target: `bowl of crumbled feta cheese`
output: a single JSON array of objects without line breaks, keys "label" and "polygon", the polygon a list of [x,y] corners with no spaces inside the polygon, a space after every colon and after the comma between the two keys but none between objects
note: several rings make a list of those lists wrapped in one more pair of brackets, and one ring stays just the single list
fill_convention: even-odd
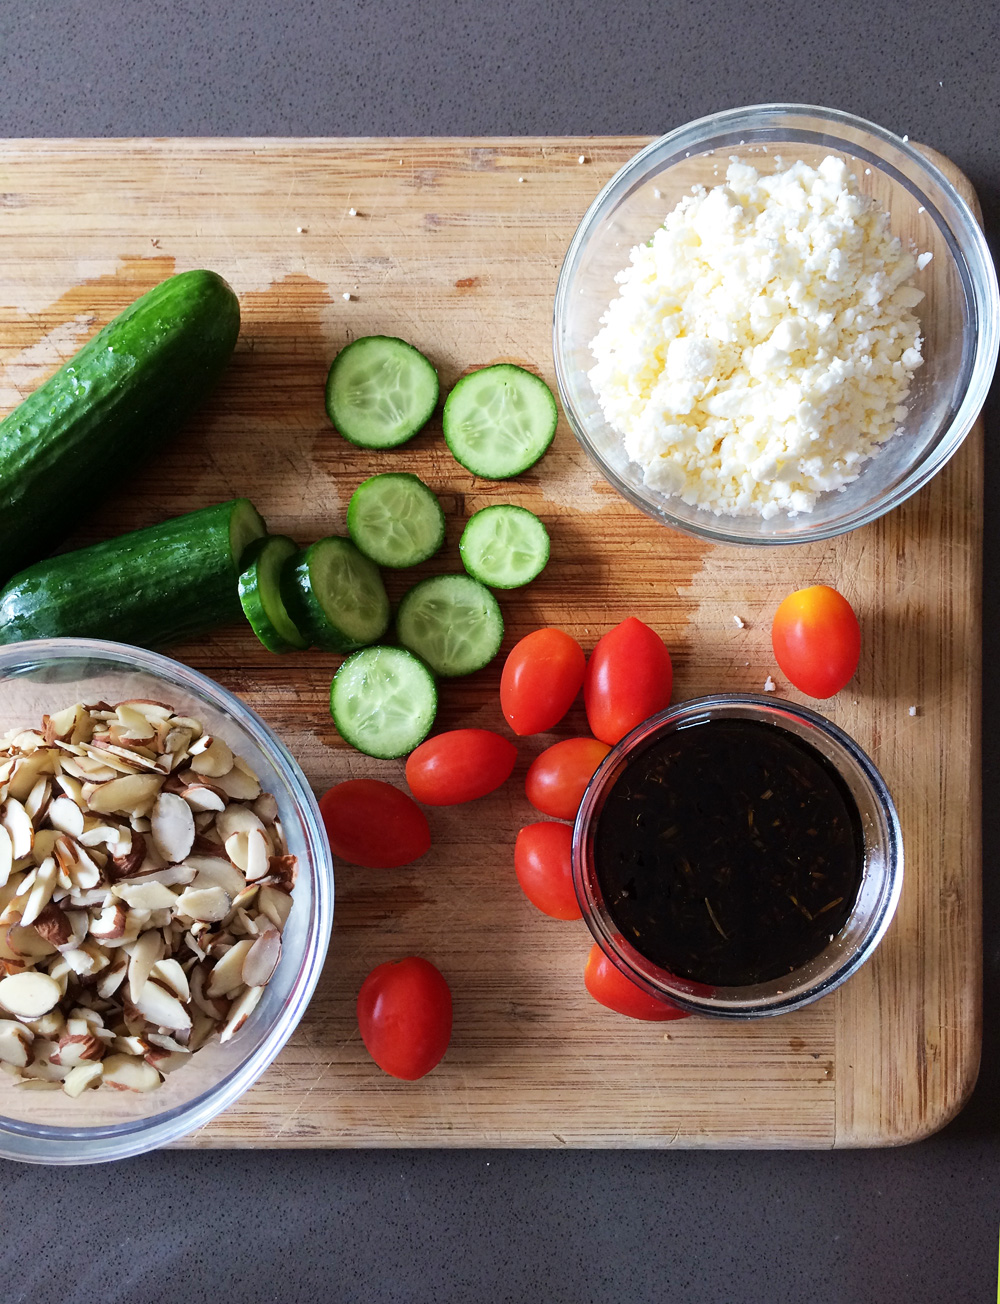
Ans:
[{"label": "bowl of crumbled feta cheese", "polygon": [[563,405],[579,441],[611,483],[638,507],[678,529],[717,541],[750,544],[793,543],[835,536],[879,517],[922,487],[959,448],[985,401],[1000,345],[1000,299],[989,249],[971,208],[928,155],[907,140],[844,112],[807,106],[767,105],[722,112],[671,132],[641,151],[605,186],[583,219],[565,258],[554,304],[554,356]]}]

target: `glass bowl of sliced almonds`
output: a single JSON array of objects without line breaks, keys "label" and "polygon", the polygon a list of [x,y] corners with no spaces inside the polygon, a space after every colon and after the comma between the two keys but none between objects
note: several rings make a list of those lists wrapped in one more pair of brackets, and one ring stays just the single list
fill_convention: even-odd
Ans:
[{"label": "glass bowl of sliced almonds", "polygon": [[325,959],[333,916],[333,865],[315,798],[295,760],[249,707],[204,676],[162,655],[108,641],[55,639],[0,647],[0,1156],[57,1165],[124,1158],[177,1140],[224,1110],[263,1073],[292,1033],[314,989]]}]

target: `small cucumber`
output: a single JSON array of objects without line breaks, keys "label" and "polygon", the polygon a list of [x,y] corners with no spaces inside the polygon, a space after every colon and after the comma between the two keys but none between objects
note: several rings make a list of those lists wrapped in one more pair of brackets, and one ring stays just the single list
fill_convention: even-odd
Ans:
[{"label": "small cucumber", "polygon": [[497,364],[471,373],[458,381],[445,402],[442,418],[444,438],[455,459],[475,475],[488,479],[505,479],[518,475],[536,463],[548,449],[556,431],[558,412],[555,400],[547,385],[531,372],[512,364]]},{"label": "small cucumber", "polygon": [[437,674],[444,677],[462,676],[483,668],[498,652],[503,638],[504,624],[498,603],[487,588],[467,574],[433,576],[418,583],[403,596],[396,615],[396,630],[400,642],[424,661]]},{"label": "small cucumber", "polygon": [[419,659],[404,649],[385,646],[372,646],[359,651],[344,661],[331,683],[330,711],[338,732],[351,745],[368,755],[379,758],[393,758],[408,754],[427,736],[433,724],[437,707],[437,691],[433,676]]},{"label": "small cucumber", "polygon": [[550,542],[546,527],[538,517],[526,509],[512,504],[496,504],[474,513],[465,526],[459,546],[462,563],[471,576],[492,588],[509,589],[527,584],[541,573],[550,558]]},{"label": "small cucumber", "polygon": [[332,536],[318,541],[289,559],[283,568],[281,582],[282,596],[290,618],[312,645],[328,651],[347,653],[376,642],[385,632],[390,622],[390,606],[378,567],[360,552],[348,538]]},{"label": "small cucumber", "polygon": [[175,432],[215,386],[236,344],[240,321],[238,300],[226,282],[212,271],[196,270],[175,275],[144,295],[95,335],[85,346],[0,423],[0,582],[50,551],[74,530],[93,504],[106,502],[110,490]]},{"label": "small cucumber", "polygon": [[340,351],[330,367],[326,386],[326,407],[329,418],[341,435],[351,442],[366,448],[391,448],[403,444],[420,430],[433,414],[439,395],[438,376],[432,364],[414,347],[396,337],[372,336],[357,339]]},{"label": "small cucumber", "polygon": [[39,562],[14,577],[0,593],[0,644],[37,638],[70,637],[100,638],[151,647],[178,643],[239,618],[241,609],[237,583],[248,544],[266,533],[265,523],[248,499],[235,499],[103,542]]},{"label": "small cucumber", "polygon": [[347,514],[347,530],[358,549],[377,564],[394,568],[406,568],[427,560],[439,550],[445,540],[445,516],[433,491],[412,473],[386,473],[371,477],[358,486],[351,498]]},{"label": "small cucumber", "polygon": [[277,535],[266,537],[253,543],[244,558],[244,567],[239,579],[239,594],[244,613],[259,641],[271,652],[281,653],[308,648],[308,642],[289,616],[281,595],[281,571],[286,561],[298,551],[297,545],[289,537]]}]

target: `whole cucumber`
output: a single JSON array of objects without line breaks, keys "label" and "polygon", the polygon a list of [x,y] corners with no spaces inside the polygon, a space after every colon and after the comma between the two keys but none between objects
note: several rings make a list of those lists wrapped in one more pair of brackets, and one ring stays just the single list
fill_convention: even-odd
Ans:
[{"label": "whole cucumber", "polygon": [[229,285],[213,271],[193,270],[173,276],[144,295],[95,335],[82,349],[0,423],[0,582],[57,546],[89,511],[89,503],[106,499],[107,492],[179,427],[215,385],[234,348],[240,327],[239,302]]},{"label": "whole cucumber", "polygon": [[0,643],[7,644],[35,638],[80,637],[108,639],[150,647],[180,642],[242,617],[238,585],[241,561],[249,543],[267,533],[265,523],[250,502],[243,498],[205,508],[104,542],[43,560],[16,575],[0,593]]}]

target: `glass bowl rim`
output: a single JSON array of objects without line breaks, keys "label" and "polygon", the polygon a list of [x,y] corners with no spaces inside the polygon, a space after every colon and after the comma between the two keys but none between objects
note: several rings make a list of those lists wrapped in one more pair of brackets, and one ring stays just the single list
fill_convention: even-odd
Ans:
[{"label": "glass bowl rim", "polygon": [[[572,871],[574,888],[583,917],[594,939],[611,963],[651,996],[664,997],[687,1011],[719,1018],[744,1019],[773,1016],[794,1011],[821,998],[845,982],[875,952],[894,916],[902,889],[904,862],[902,832],[896,808],[883,776],[862,747],[847,732],[815,710],[787,699],[755,694],[719,693],[686,700],[672,705],[638,725],[614,745],[593,774],[581,801],[572,831]],[[718,988],[735,994],[731,997],[705,996],[657,981],[637,968],[630,957],[616,944],[588,890],[587,843],[596,808],[614,774],[636,748],[647,745],[688,721],[716,710],[723,712],[731,708],[748,708],[748,716],[781,727],[782,718],[791,717],[818,730],[853,763],[885,825],[886,841],[880,879],[883,890],[860,943],[845,953],[840,964],[798,991],[750,998],[736,994],[753,990],[745,988]],[[791,972],[783,982],[792,980],[802,969]]]},{"label": "glass bowl rim", "polygon": [[55,637],[0,646],[0,682],[12,678],[16,666],[91,657],[169,680],[202,695],[244,731],[284,777],[301,816],[313,873],[312,914],[300,963],[282,1008],[258,1045],[235,1069],[191,1100],[166,1111],[118,1125],[84,1128],[38,1125],[0,1115],[0,1158],[31,1163],[62,1165],[108,1162],[134,1156],[164,1146],[203,1126],[236,1101],[268,1068],[297,1027],[317,984],[326,959],[333,920],[334,894],[334,867],[316,799],[300,766],[275,733],[249,705],[206,675],[163,654],[112,640]]},{"label": "glass bowl rim", "polygon": [[[651,141],[622,165],[600,190],[577,226],[560,268],[553,307],[552,350],[559,398],[577,442],[606,479],[629,502],[655,520],[686,535],[716,543],[765,548],[797,545],[836,537],[880,518],[907,500],[932,479],[961,447],[985,404],[1000,355],[1000,284],[983,228],[968,203],[934,162],[906,139],[866,119],[840,110],[802,103],[772,102],[724,110],[690,121]],[[779,537],[720,531],[712,526],[713,514],[704,511],[705,522],[675,516],[667,496],[660,501],[644,495],[622,479],[591,443],[586,424],[570,397],[568,369],[562,348],[562,327],[572,311],[568,285],[587,242],[613,196],[640,176],[655,155],[691,145],[692,151],[709,146],[711,136],[725,132],[760,129],[779,117],[787,120],[774,124],[790,134],[806,130],[808,121],[868,135],[875,146],[888,145],[904,154],[913,167],[940,187],[957,213],[958,225],[948,224],[961,258],[976,310],[977,326],[968,385],[949,423],[942,427],[936,444],[886,493],[854,511],[849,517],[821,527],[804,522],[802,529]],[[846,153],[852,142],[843,140]]]}]

